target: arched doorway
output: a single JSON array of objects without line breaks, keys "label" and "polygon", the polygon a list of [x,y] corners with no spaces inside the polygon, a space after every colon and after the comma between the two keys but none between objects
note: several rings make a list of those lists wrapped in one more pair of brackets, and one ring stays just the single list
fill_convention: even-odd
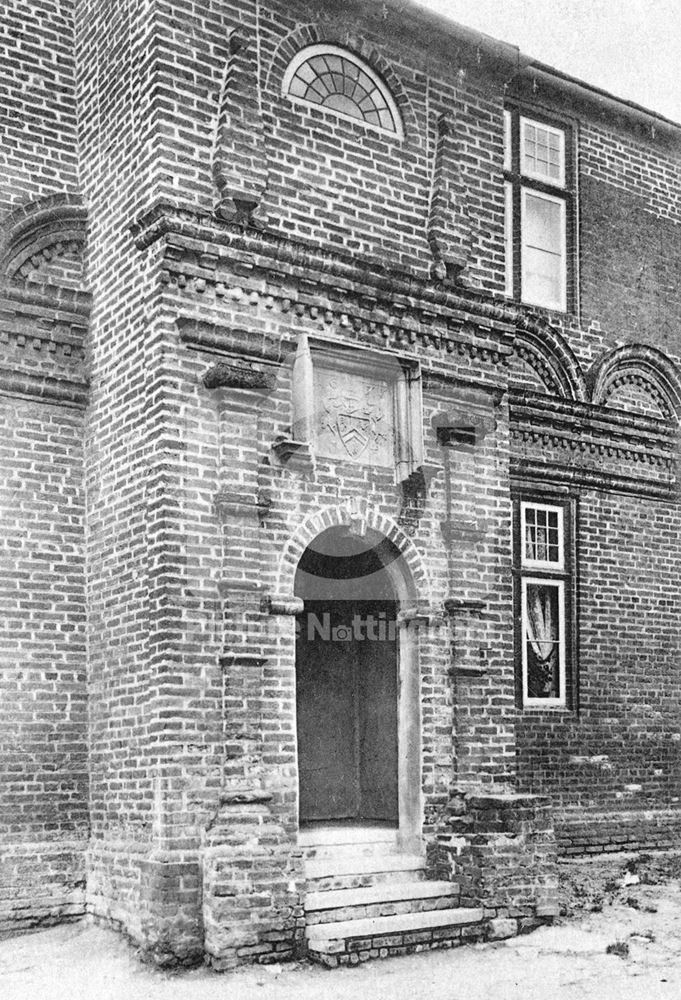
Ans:
[{"label": "arched doorway", "polygon": [[404,630],[398,625],[398,612],[408,599],[405,567],[400,552],[391,541],[374,531],[359,537],[343,526],[324,530],[303,552],[296,574],[295,594],[303,599],[304,609],[296,621],[296,686],[300,829],[321,825],[346,824],[395,828],[404,826],[410,794],[404,786],[417,779],[404,746],[405,733],[411,728],[404,699],[414,685],[404,683],[404,669],[412,659],[405,646]]}]

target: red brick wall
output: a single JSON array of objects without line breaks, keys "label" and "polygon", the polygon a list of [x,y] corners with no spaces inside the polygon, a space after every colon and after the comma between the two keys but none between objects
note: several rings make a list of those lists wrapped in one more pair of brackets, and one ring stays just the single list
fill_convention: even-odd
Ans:
[{"label": "red brick wall", "polygon": [[[676,504],[586,492],[580,499],[578,526],[579,584],[578,596],[579,663],[579,711],[527,711],[518,716],[518,774],[523,789],[552,794],[554,802],[568,811],[575,808],[575,819],[584,810],[616,810],[626,814],[678,806],[681,765],[681,731],[677,712],[678,666],[681,647],[678,582],[681,564],[678,542],[681,518]],[[622,830],[611,829],[612,846],[627,846],[616,841]],[[645,818],[639,815],[635,826],[645,827]],[[640,841],[646,836],[638,829],[636,835]]]},{"label": "red brick wall", "polygon": [[55,191],[76,190],[78,173],[76,138],[75,78],[73,0],[4,0],[0,5],[0,45],[3,51],[3,90],[0,117],[0,218],[14,207]]},{"label": "red brick wall", "polygon": [[[21,304],[22,273],[17,274],[14,296],[6,297],[8,280],[0,274],[2,377],[0,456],[1,570],[0,781],[2,796],[0,835],[0,927],[23,926],[81,915],[84,908],[84,852],[88,830],[82,458],[83,409],[39,399],[42,377],[68,380],[81,354],[80,332],[68,328],[74,319],[65,300],[62,327],[54,329],[54,308],[38,296],[27,311]],[[66,0],[0,3],[0,47],[2,51],[2,95],[0,113],[0,248],[5,249],[9,213],[49,194],[77,191],[76,121],[74,73],[73,4]],[[47,263],[41,255],[27,269],[35,287],[46,278],[37,265]],[[52,274],[76,272],[66,257],[52,266]]]},{"label": "red brick wall", "polygon": [[52,921],[84,912],[84,856],[88,828],[87,775],[82,457],[82,414],[77,410],[5,396],[0,409],[0,500],[2,521],[0,611],[0,780],[3,822],[0,831],[0,928]]},{"label": "red brick wall", "polygon": [[621,342],[648,343],[678,358],[681,353],[680,323],[681,319],[681,298],[677,262],[681,254],[681,226],[672,204],[664,214],[651,210],[639,187],[633,184],[625,188],[585,173],[580,184],[581,226],[581,299],[584,316],[597,320],[607,335],[610,343]]}]

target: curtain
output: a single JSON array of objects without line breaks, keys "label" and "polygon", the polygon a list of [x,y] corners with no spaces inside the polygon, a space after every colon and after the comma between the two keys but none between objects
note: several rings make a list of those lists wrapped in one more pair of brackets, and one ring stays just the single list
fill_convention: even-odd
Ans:
[{"label": "curtain", "polygon": [[559,637],[558,590],[555,586],[528,585],[526,597],[527,607],[527,635],[532,655],[528,655],[528,696],[533,697],[559,697],[559,682],[556,669]]},{"label": "curtain", "polygon": [[547,662],[555,650],[555,643],[558,638],[558,625],[556,609],[554,609],[552,599],[557,593],[556,588],[542,587],[534,585],[528,585],[527,592],[528,636],[534,652],[539,661]]}]

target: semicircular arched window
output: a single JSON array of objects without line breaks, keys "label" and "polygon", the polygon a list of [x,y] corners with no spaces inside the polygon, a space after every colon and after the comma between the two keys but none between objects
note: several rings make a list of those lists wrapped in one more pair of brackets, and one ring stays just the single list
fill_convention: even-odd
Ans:
[{"label": "semicircular arched window", "polygon": [[283,93],[293,98],[331,110],[344,117],[362,121],[381,130],[402,137],[402,127],[400,115],[396,104],[388,89],[371,68],[349,51],[336,46],[324,45],[311,45],[300,51],[289,64],[283,80]]}]

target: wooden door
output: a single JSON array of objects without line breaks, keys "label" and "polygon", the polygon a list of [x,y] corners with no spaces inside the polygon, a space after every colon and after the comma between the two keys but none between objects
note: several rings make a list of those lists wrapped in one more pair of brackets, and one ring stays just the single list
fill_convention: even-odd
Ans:
[{"label": "wooden door", "polygon": [[[325,821],[381,821],[397,825],[398,808],[397,761],[397,643],[392,632],[395,615],[395,602],[305,601],[305,612],[299,617],[296,657],[297,683],[297,725],[301,823]],[[357,615],[362,623],[358,638],[352,627]],[[374,639],[366,635],[368,622],[374,622]]]},{"label": "wooden door", "polygon": [[355,666],[352,654],[352,642],[332,641],[333,631],[344,627],[347,614],[342,607],[327,602],[305,601],[305,612],[298,619],[299,632],[296,645],[298,762],[300,795],[299,808],[301,822],[351,819],[357,816],[358,810]]},{"label": "wooden door", "polygon": [[395,603],[381,602],[364,603],[363,613],[365,620],[374,622],[375,632],[380,637],[375,640],[367,639],[354,645],[357,667],[359,750],[359,778],[360,790],[359,819],[381,821],[398,825],[398,729],[397,646],[395,628]]}]

